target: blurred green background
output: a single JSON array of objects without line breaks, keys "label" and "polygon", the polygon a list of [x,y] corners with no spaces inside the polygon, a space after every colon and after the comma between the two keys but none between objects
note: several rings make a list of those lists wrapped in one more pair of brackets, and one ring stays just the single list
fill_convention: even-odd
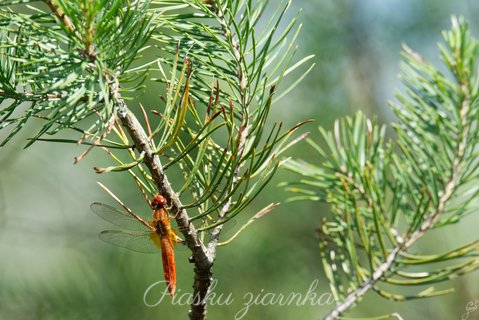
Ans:
[{"label": "blurred green background", "polygon": [[[160,256],[135,253],[105,244],[97,238],[98,232],[110,226],[89,211],[89,204],[94,201],[112,202],[95,183],[98,179],[111,186],[127,204],[138,211],[146,210],[143,200],[129,177],[119,174],[97,176],[92,166],[108,165],[104,157],[95,152],[77,165],[73,166],[73,158],[85,150],[76,146],[38,143],[23,151],[24,140],[33,134],[26,129],[0,152],[0,319],[187,319],[188,305],[171,305],[167,297],[159,306],[149,308],[143,304],[143,294],[146,288],[163,277]],[[329,128],[337,117],[362,110],[369,115],[378,115],[381,124],[394,120],[387,106],[388,101],[394,99],[394,91],[401,86],[397,80],[401,43],[405,43],[434,62],[439,63],[436,44],[441,38],[441,31],[449,27],[451,14],[463,15],[470,22],[473,33],[479,37],[479,1],[413,0],[321,0],[305,1],[295,0],[291,14],[303,8],[300,20],[304,25],[299,41],[300,51],[298,57],[314,53],[317,66],[299,87],[273,106],[272,120],[291,126],[302,120],[311,118],[317,120],[301,129],[318,138],[316,127],[320,125]],[[227,247],[219,249],[213,277],[219,281],[215,291],[218,295],[231,293],[234,300],[231,305],[209,306],[209,319],[233,319],[245,302],[243,298],[248,291],[254,294],[299,292],[305,294],[313,281],[318,278],[317,294],[328,293],[330,288],[323,276],[314,229],[322,217],[327,214],[327,207],[307,202],[284,204],[258,221]],[[361,316],[398,312],[405,319],[460,319],[469,301],[479,300],[478,273],[453,280],[455,293],[441,298],[400,303],[389,302],[370,294],[350,315]],[[478,215],[468,217],[461,225],[431,235],[421,242],[421,249],[438,252],[477,237]],[[252,306],[244,319],[319,319],[331,306],[274,306]],[[277,187],[278,182],[295,179],[287,172],[281,171],[263,194],[244,215],[245,219],[270,202],[283,201],[289,196]],[[178,266],[178,294],[190,292],[193,275],[187,252],[178,252],[176,259]],[[310,162],[317,161],[305,143],[293,148],[288,156],[301,157]],[[141,100],[146,105],[155,105],[157,97],[150,93]],[[479,319],[479,310],[470,315],[469,319]],[[161,294],[163,288],[158,286],[153,297]]]}]

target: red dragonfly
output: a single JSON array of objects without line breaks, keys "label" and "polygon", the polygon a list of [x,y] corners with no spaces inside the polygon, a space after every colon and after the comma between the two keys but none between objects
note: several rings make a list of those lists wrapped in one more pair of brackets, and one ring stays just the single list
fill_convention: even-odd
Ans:
[{"label": "red dragonfly", "polygon": [[[101,184],[100,184],[124,209],[118,209],[109,205],[98,202],[91,203],[91,210],[105,220],[126,230],[108,230],[102,231],[99,235],[100,239],[108,243],[138,252],[147,253],[157,253],[161,250],[164,275],[169,293],[173,297],[175,292],[176,284],[176,268],[173,248],[175,244],[183,242],[171,228],[169,211],[165,208],[167,201],[161,194],[156,195],[150,203],[153,213],[153,220],[146,221],[135,213],[121,202],[114,194]],[[227,231],[236,224],[236,220],[229,220],[229,225],[222,230]],[[212,221],[213,224],[219,220]]]},{"label": "red dragonfly", "polygon": [[175,292],[176,284],[176,270],[173,245],[182,241],[171,228],[169,214],[166,208],[167,201],[162,195],[157,194],[150,203],[153,210],[153,220],[147,222],[124,205],[124,210],[120,210],[111,206],[97,202],[92,203],[91,207],[92,211],[105,220],[126,229],[130,231],[110,230],[102,231],[99,236],[103,241],[135,251],[146,253],[158,253],[158,249],[161,250],[163,266],[163,271],[169,293],[173,297]]}]

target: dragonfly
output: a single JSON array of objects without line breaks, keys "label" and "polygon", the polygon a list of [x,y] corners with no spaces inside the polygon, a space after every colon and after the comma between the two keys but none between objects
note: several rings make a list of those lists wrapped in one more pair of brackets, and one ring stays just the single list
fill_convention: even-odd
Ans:
[{"label": "dragonfly", "polygon": [[[153,220],[147,221],[136,214],[115,197],[115,199],[123,207],[121,209],[99,202],[92,203],[90,207],[93,212],[103,219],[115,225],[120,227],[125,230],[105,230],[100,232],[99,238],[105,242],[134,251],[144,253],[158,253],[161,251],[164,276],[169,294],[173,297],[176,289],[176,268],[174,250],[174,246],[179,243],[184,244],[184,242],[173,229],[170,220],[170,215],[167,208],[167,199],[160,194],[156,194],[150,202],[151,209],[153,210]],[[235,225],[236,221],[232,220],[228,229]]]},{"label": "dragonfly", "polygon": [[123,231],[119,230],[104,230],[99,235],[100,239],[108,243],[135,251],[146,253],[157,253],[160,249],[162,256],[163,271],[169,294],[173,297],[176,289],[176,267],[173,247],[177,243],[183,242],[171,227],[169,211],[166,210],[167,200],[161,194],[155,195],[150,203],[153,211],[153,219],[150,221],[146,221],[138,215],[125,206],[121,210],[109,205],[98,202],[91,203],[91,210],[103,219],[127,230]]}]

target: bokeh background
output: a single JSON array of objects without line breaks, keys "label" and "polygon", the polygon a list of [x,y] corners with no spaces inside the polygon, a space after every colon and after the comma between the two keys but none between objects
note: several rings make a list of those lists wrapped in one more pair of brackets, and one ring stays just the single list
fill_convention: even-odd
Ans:
[{"label": "bokeh background", "polygon": [[[161,259],[159,255],[140,254],[107,245],[98,239],[97,233],[109,226],[89,211],[89,204],[94,201],[111,202],[95,183],[98,179],[111,186],[128,205],[139,211],[146,209],[143,200],[129,178],[120,174],[97,176],[91,168],[107,163],[104,157],[94,153],[78,164],[73,166],[73,158],[84,150],[78,146],[38,143],[23,151],[24,140],[33,134],[27,128],[8,145],[0,150],[0,319],[186,319],[188,306],[171,304],[167,298],[158,306],[150,308],[143,304],[143,293],[148,286],[162,279]],[[401,43],[405,43],[434,62],[439,63],[436,45],[441,39],[441,31],[450,27],[450,15],[463,15],[470,22],[473,33],[479,37],[479,2],[475,0],[361,0],[295,0],[290,17],[302,8],[300,20],[304,27],[299,39],[299,57],[314,53],[316,66],[299,87],[274,105],[271,121],[281,121],[291,126],[302,120],[311,118],[317,120],[303,129],[317,139],[317,125],[330,128],[336,118],[361,110],[369,115],[377,115],[381,124],[394,120],[387,103],[394,98],[394,91],[402,88],[397,80]],[[329,209],[315,203],[285,203],[258,221],[230,245],[219,250],[213,277],[219,281],[215,292],[226,297],[230,292],[234,300],[232,305],[209,306],[209,319],[233,319],[245,302],[243,298],[248,291],[254,294],[299,292],[305,294],[315,279],[320,281],[315,291],[319,294],[328,293],[330,288],[323,276],[314,229]],[[368,316],[397,312],[405,319],[461,319],[469,301],[479,300],[478,273],[455,279],[449,284],[455,288],[455,293],[441,298],[397,303],[387,301],[370,294],[350,315]],[[478,215],[468,217],[461,225],[430,235],[419,248],[438,252],[477,237]],[[319,319],[331,306],[273,306],[252,306],[244,319]],[[289,195],[276,186],[279,182],[296,178],[289,173],[282,171],[243,217],[248,218],[267,203],[286,200]],[[193,275],[187,252],[178,252],[178,294],[190,292]],[[301,157],[311,162],[318,161],[305,143],[293,148],[288,156]],[[140,98],[145,105],[154,105],[158,98],[154,93]],[[479,319],[479,310],[470,315],[469,319]],[[153,297],[162,293],[158,286]]]}]

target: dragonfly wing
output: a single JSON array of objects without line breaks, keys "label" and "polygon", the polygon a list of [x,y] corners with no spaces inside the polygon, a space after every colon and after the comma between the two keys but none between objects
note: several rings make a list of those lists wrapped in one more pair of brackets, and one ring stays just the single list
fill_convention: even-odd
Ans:
[{"label": "dragonfly wing", "polygon": [[149,229],[144,225],[130,214],[124,210],[121,210],[112,206],[98,202],[93,202],[90,207],[93,212],[103,219],[120,227],[128,230],[135,231],[144,231]]},{"label": "dragonfly wing", "polygon": [[99,233],[99,238],[107,243],[122,247],[134,251],[144,253],[161,253],[160,248],[157,247],[154,242],[150,237],[151,232],[128,232],[116,230],[106,230]]}]

